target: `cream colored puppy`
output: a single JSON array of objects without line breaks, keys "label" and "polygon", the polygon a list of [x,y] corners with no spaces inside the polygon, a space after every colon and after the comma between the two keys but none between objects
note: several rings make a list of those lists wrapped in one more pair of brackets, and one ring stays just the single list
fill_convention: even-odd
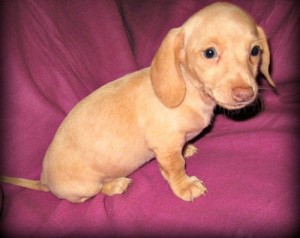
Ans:
[{"label": "cream colored puppy", "polygon": [[[1,181],[44,191],[50,191],[59,198],[75,202],[82,202],[100,193],[111,195],[124,193],[131,181],[127,176],[151,159],[156,157],[162,174],[176,196],[186,201],[190,201],[204,194],[206,190],[202,182],[195,176],[189,177],[185,171],[185,162],[182,154],[185,144],[197,135],[210,123],[216,104],[228,109],[239,109],[255,101],[258,89],[255,79],[259,68],[271,85],[275,86],[268,72],[270,55],[264,31],[257,25],[251,17],[239,8],[229,3],[215,3],[199,11],[178,28],[171,30],[164,39],[154,58],[150,67],[127,75],[100,88],[78,103],[63,121],[45,155],[40,182],[36,181],[2,176]],[[187,145],[187,154],[192,155],[196,148]]]}]

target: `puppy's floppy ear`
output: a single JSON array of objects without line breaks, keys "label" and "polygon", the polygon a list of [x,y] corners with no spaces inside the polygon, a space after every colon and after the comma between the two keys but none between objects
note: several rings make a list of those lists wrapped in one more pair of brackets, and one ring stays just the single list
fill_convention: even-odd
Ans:
[{"label": "puppy's floppy ear", "polygon": [[154,58],[151,64],[150,74],[152,85],[157,96],[166,107],[173,108],[179,106],[182,102],[185,96],[186,91],[184,79],[183,79],[180,68],[180,59],[182,54],[184,37],[184,33],[180,28],[176,28],[169,31],[169,32],[163,41]]},{"label": "puppy's floppy ear", "polygon": [[262,44],[263,49],[262,50],[262,58],[260,68],[261,73],[265,76],[270,85],[275,88],[276,86],[269,73],[270,55],[269,47],[267,42],[267,38],[265,33],[263,29],[262,28],[258,26],[257,29],[259,36],[259,38]]}]

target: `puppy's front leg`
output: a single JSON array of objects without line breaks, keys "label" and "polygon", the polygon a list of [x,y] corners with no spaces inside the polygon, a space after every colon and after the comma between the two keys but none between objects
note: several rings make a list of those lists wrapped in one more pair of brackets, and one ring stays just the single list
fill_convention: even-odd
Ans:
[{"label": "puppy's front leg", "polygon": [[182,199],[186,201],[193,201],[193,199],[198,197],[202,195],[207,191],[203,184],[198,178],[194,176],[190,177],[186,174],[185,169],[185,162],[183,158],[180,150],[176,151],[160,152],[156,153],[157,160],[158,162],[163,176],[168,182],[175,195]]},{"label": "puppy's front leg", "polygon": [[183,149],[183,156],[185,159],[190,157],[194,155],[198,151],[197,147],[196,147],[192,144],[186,144]]}]

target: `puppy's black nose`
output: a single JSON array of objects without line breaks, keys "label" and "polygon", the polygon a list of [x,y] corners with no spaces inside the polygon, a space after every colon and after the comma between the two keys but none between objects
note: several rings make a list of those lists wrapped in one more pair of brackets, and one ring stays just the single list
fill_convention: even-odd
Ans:
[{"label": "puppy's black nose", "polygon": [[232,90],[232,95],[233,99],[237,102],[246,102],[250,100],[254,95],[254,92],[252,88],[250,87],[237,87]]}]

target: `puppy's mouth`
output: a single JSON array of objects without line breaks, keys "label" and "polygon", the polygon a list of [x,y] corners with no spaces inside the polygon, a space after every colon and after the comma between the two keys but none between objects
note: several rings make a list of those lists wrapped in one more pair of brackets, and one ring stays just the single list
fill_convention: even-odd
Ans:
[{"label": "puppy's mouth", "polygon": [[250,98],[246,101],[238,102],[237,101],[229,100],[229,102],[226,102],[219,100],[215,97],[211,96],[213,100],[214,100],[216,104],[223,108],[224,108],[228,110],[236,110],[241,109],[253,103],[256,99],[256,95],[254,95],[254,96]]},{"label": "puppy's mouth", "polygon": [[214,93],[213,92],[209,94],[216,104],[228,110],[237,110],[245,107],[249,105],[255,101],[256,99],[257,93],[255,90],[251,90],[247,89],[244,92],[244,89],[239,89],[238,93],[233,94],[233,93],[226,95],[214,95]]},{"label": "puppy's mouth", "polygon": [[241,102],[237,103],[228,103],[220,102],[216,100],[215,100],[218,105],[228,110],[237,110],[245,107],[251,104],[255,99],[252,100],[247,102],[239,103]]}]

